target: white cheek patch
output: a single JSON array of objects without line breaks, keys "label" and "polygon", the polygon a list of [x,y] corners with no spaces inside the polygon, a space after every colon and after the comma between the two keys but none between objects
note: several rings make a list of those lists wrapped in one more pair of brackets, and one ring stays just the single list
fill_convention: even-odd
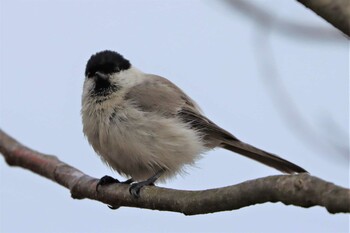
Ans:
[{"label": "white cheek patch", "polygon": [[136,85],[140,83],[146,79],[146,78],[143,73],[134,67],[131,67],[130,69],[114,74],[111,78],[112,82],[124,88],[128,88]]}]

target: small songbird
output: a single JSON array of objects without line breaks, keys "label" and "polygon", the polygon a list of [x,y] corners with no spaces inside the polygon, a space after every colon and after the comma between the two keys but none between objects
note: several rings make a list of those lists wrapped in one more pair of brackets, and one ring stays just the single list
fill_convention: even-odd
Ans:
[{"label": "small songbird", "polygon": [[[138,197],[140,189],[145,185],[149,185],[158,180],[164,180],[182,172],[185,165],[193,165],[196,160],[200,158],[203,153],[216,147],[223,148],[242,155],[288,174],[307,172],[304,169],[271,153],[262,150],[243,142],[205,117],[196,103],[178,87],[167,79],[156,75],[144,73],[132,66],[130,62],[117,52],[106,50],[92,55],[86,66],[83,90],[81,111],[83,126],[83,131],[89,142],[105,163],[122,175],[130,178],[126,183],[131,183],[130,192],[134,197]],[[100,179],[99,185],[107,184],[118,180],[106,176]]]}]

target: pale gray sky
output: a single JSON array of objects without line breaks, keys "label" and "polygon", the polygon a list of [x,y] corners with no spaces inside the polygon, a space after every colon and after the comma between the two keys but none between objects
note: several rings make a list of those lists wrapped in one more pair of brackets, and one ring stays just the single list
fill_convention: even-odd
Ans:
[{"label": "pale gray sky", "polygon": [[[83,136],[80,114],[80,103],[85,65],[91,54],[106,48],[120,52],[141,70],[166,77],[186,91],[202,108],[209,118],[241,139],[258,147],[277,154],[307,169],[311,174],[349,188],[349,156],[335,148],[349,146],[349,42],[325,21],[293,0],[260,0],[250,1],[271,13],[277,20],[284,19],[300,24],[329,30],[334,39],[297,36],[280,32],[273,24],[270,29],[262,28],[255,21],[220,1],[178,0],[120,1],[88,1],[2,0],[0,12],[1,25],[0,76],[0,127],[26,145],[41,152],[52,154],[90,175],[98,178],[107,174],[117,176],[102,163]],[[263,204],[227,212],[188,217],[175,213],[126,208],[111,210],[101,203],[89,200],[73,200],[67,190],[52,182],[23,169],[10,167],[0,158],[0,232],[230,232],[349,232],[349,216],[343,214],[329,215],[324,208],[315,207],[307,209],[279,204]],[[279,172],[238,155],[221,149],[206,154],[196,167],[188,169],[188,175],[174,179],[160,186],[193,190],[221,187],[264,176],[279,174]],[[284,94],[290,97],[304,120],[297,121],[293,107],[284,101]],[[277,72],[264,75],[266,68]]]}]

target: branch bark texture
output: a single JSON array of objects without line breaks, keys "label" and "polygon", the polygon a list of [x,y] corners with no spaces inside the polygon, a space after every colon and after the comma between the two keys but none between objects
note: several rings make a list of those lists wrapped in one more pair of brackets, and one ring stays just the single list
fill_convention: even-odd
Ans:
[{"label": "branch bark texture", "polygon": [[330,23],[341,31],[348,36],[350,36],[350,0],[296,0],[310,9]]},{"label": "branch bark texture", "polygon": [[129,185],[125,184],[118,184],[107,186],[102,186],[97,193],[96,188],[98,180],[85,174],[73,167],[57,159],[57,157],[40,153],[26,147],[21,144],[0,129],[0,151],[9,165],[22,167],[51,180],[69,189],[73,198],[80,199],[86,198],[99,201],[114,207],[126,206],[158,210],[179,212],[188,215],[204,214],[213,212],[233,210],[252,205],[268,202],[281,202],[287,205],[293,205],[303,207],[321,206],[326,208],[331,213],[350,213],[350,190],[319,179],[308,174],[271,176],[245,182],[235,185],[221,188],[198,191],[192,191],[176,190],[157,187],[146,187],[141,190],[140,198],[136,199],[129,194]]}]

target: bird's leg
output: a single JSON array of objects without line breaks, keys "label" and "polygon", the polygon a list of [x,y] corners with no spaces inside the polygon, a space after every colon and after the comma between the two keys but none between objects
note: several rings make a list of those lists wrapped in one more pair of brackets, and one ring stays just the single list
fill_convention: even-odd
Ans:
[{"label": "bird's leg", "polygon": [[133,179],[131,178],[125,181],[121,182],[117,179],[114,178],[110,176],[105,175],[107,176],[103,176],[98,182],[96,186],[96,190],[98,193],[98,189],[101,185],[102,186],[108,185],[116,183],[127,184],[131,184],[133,181]]},{"label": "bird's leg", "polygon": [[130,194],[135,198],[138,198],[139,196],[140,191],[142,187],[149,185],[154,185],[154,183],[164,172],[164,170],[161,170],[159,171],[149,178],[147,180],[131,184],[130,188],[129,189]]}]

